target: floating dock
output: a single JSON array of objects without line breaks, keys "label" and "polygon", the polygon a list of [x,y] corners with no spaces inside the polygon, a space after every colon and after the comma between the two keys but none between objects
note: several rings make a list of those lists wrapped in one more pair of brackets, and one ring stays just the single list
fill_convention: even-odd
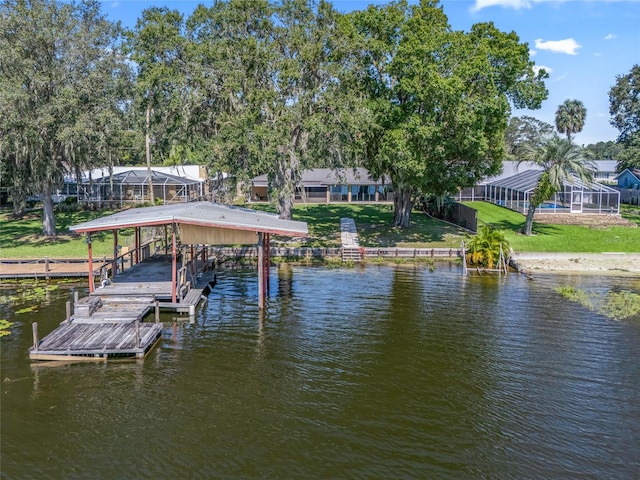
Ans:
[{"label": "floating dock", "polygon": [[[215,281],[214,272],[204,271],[185,283],[174,303],[172,299],[171,262],[160,254],[137,264],[117,277],[113,283],[107,282],[94,290],[91,294],[76,301],[73,306],[73,315],[68,307],[67,318],[53,331],[40,341],[38,337],[37,324],[34,324],[34,345],[28,350],[31,360],[63,360],[84,361],[129,357],[143,358],[161,337],[163,326],[159,321],[159,309],[166,309],[191,315],[195,314],[195,308],[206,296]],[[155,311],[155,321],[143,321],[151,311]]]}]

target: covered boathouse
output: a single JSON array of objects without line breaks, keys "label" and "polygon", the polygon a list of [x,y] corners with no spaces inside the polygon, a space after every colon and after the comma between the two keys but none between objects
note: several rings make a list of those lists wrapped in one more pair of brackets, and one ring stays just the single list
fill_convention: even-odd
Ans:
[{"label": "covered boathouse", "polygon": [[[194,314],[195,308],[209,288],[213,277],[207,256],[208,245],[258,245],[258,301],[260,309],[264,309],[270,262],[269,255],[271,235],[294,237],[304,237],[308,235],[307,223],[281,219],[273,214],[209,202],[187,203],[131,209],[69,227],[72,231],[86,234],[88,250],[89,295],[74,302],[72,315],[68,305],[66,319],[52,332],[40,341],[34,323],[34,345],[28,350],[32,360],[98,360],[110,357],[143,357],[161,336],[162,325],[158,320],[159,308]],[[110,278],[96,283],[94,276],[91,234],[112,230],[114,239],[114,252]],[[144,227],[166,227],[170,237],[170,253],[152,253],[147,245],[142,245],[140,229]],[[118,231],[122,229],[133,229],[135,246],[128,254],[131,258],[131,268],[122,272],[122,257],[118,257]],[[155,308],[157,322],[143,322],[144,317]]]}]

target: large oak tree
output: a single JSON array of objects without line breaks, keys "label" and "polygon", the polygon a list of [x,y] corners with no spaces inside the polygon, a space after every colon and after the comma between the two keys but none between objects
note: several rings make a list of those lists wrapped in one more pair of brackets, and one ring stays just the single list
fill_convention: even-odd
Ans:
[{"label": "large oak tree", "polygon": [[544,69],[535,74],[526,43],[520,43],[517,34],[501,32],[490,23],[477,24],[467,33],[450,29],[446,15],[436,1],[423,0],[417,5],[409,6],[404,0],[384,6],[371,6],[366,10],[349,14],[355,30],[354,38],[358,60],[353,64],[361,78],[361,87],[368,95],[373,124],[367,133],[368,149],[366,164],[374,176],[389,175],[395,192],[394,226],[407,227],[410,223],[410,213],[417,198],[427,193],[441,196],[475,184],[481,178],[498,172],[505,153],[504,136],[510,112],[510,102],[517,108],[538,108],[548,94],[542,81],[547,76]]},{"label": "large oak tree", "polygon": [[640,65],[634,65],[628,74],[616,76],[616,82],[609,91],[610,109],[611,118],[610,123],[619,130],[618,142],[624,147],[618,155],[618,172],[628,168],[640,168]]},{"label": "large oak tree", "polygon": [[100,13],[99,1],[87,0],[73,3],[51,0],[5,0],[0,5],[0,153],[3,164],[8,162],[13,197],[17,206],[25,194],[39,195],[43,203],[43,235],[52,236],[56,234],[52,195],[61,183],[64,175],[105,162],[112,153],[117,132],[122,129],[129,77],[129,70],[118,48],[119,26],[109,21]]}]

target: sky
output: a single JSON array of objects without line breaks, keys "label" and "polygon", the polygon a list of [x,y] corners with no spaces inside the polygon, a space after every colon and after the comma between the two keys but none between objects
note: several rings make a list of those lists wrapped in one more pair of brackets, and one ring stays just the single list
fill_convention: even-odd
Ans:
[{"label": "sky", "polygon": [[[507,32],[515,32],[529,47],[531,59],[540,67],[544,67],[549,76],[545,83],[550,95],[539,110],[514,110],[511,115],[518,116],[529,115],[553,125],[556,108],[567,99],[580,100],[588,110],[584,130],[575,136],[575,143],[582,145],[617,139],[618,131],[609,124],[609,90],[615,84],[617,76],[628,74],[634,65],[640,64],[640,0],[440,0],[452,29],[469,31],[472,25],[481,22],[493,22],[498,29]],[[109,19],[122,22],[123,26],[133,28],[144,9],[154,6],[180,10],[187,18],[198,4],[211,5],[213,0],[102,0],[102,9]],[[335,9],[345,12],[365,8],[370,4],[385,4],[389,2],[376,0],[332,0]]]}]

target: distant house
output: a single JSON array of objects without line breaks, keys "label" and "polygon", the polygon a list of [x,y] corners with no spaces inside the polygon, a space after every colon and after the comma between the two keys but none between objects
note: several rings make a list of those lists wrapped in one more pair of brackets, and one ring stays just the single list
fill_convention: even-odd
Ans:
[{"label": "distant house", "polygon": [[[149,180],[147,167],[127,167],[117,166],[112,168],[111,175],[107,168],[95,169],[83,173],[83,181],[80,189],[82,193],[80,201],[100,204],[106,202],[122,205],[126,203],[142,203],[149,200]],[[209,182],[206,177],[206,168],[196,165],[182,165],[165,167],[151,167],[151,182],[153,186],[153,198],[162,200],[163,204],[194,201],[205,197],[208,193]]]},{"label": "distant house", "polygon": [[[503,163],[503,171],[498,175],[484,179],[474,187],[462,190],[454,197],[459,201],[487,201],[498,204],[525,214],[528,208],[530,197],[543,170],[541,166],[528,162],[519,163],[510,161]],[[619,213],[620,193],[616,190],[598,181],[584,183],[573,175],[572,178],[564,182],[560,191],[553,197],[542,203],[537,211],[541,213],[581,213],[604,214]],[[609,169],[613,167],[615,163],[603,163],[608,161],[595,162],[596,169],[594,177],[603,169],[600,178],[611,178]]]},{"label": "distant house", "polygon": [[[367,169],[362,168],[333,170],[329,169],[310,169],[303,172],[300,184],[296,191],[295,202],[323,203],[342,202],[384,202],[393,201],[393,195],[390,183],[386,178],[376,180],[371,177]],[[250,201],[267,201],[269,193],[269,184],[267,174],[253,178],[250,194]]]},{"label": "distant house", "polygon": [[635,170],[626,169],[614,178],[616,179],[618,188],[640,189],[640,170],[634,169]]},{"label": "distant house", "polygon": [[[542,171],[541,166],[531,162],[504,161],[501,173],[495,176],[485,178],[474,187],[463,189],[455,195],[456,200],[462,201],[484,200],[486,195],[487,185],[498,182],[504,179],[526,171]],[[595,167],[593,174],[593,181],[606,184],[614,184],[617,177],[616,170],[616,161],[612,160],[598,160],[592,162]]]},{"label": "distant house", "polygon": [[592,162],[596,166],[593,176],[594,181],[607,184],[615,184],[617,175],[617,160],[596,160]]},{"label": "distant house", "polygon": [[[583,213],[598,214],[619,214],[620,193],[615,189],[598,182],[583,182],[573,174],[562,182],[560,190],[547,200],[540,204],[536,211],[540,213],[550,214],[563,213],[579,214]],[[484,200],[526,214],[529,207],[530,198],[534,193],[540,177],[544,173],[540,170],[526,170],[515,175],[491,181],[485,185]]]}]

